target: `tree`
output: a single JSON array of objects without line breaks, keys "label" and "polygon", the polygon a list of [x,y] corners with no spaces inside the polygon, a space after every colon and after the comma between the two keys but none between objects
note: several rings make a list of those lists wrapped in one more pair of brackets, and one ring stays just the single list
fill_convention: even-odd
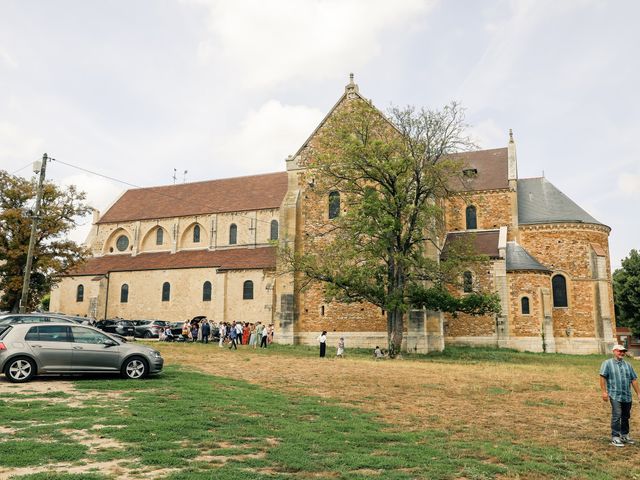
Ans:
[{"label": "tree", "polygon": [[616,269],[613,275],[613,281],[614,299],[616,318],[619,324],[631,327],[635,334],[640,334],[640,254],[637,250],[632,249],[629,256],[622,260],[621,269]]},{"label": "tree", "polygon": [[293,252],[284,247],[280,255],[307,285],[320,281],[324,283],[327,297],[343,301],[366,301],[386,310],[389,351],[392,356],[401,350],[404,326],[404,316],[410,307],[423,307],[439,311],[484,314],[499,311],[498,296],[476,293],[457,299],[448,287],[458,284],[463,267],[471,263],[486,260],[474,254],[468,243],[449,248],[445,259],[440,259],[439,246],[443,231],[443,206],[446,199],[459,193],[452,188],[453,180],[462,172],[462,162],[454,154],[472,148],[472,142],[464,134],[464,112],[455,102],[440,111],[393,108],[386,118],[368,103],[358,100],[332,114],[320,132],[318,142],[307,159],[306,181],[312,184],[318,199],[334,195],[343,205],[329,221],[309,225],[305,245]]},{"label": "tree", "polygon": [[[88,253],[85,248],[65,237],[77,224],[78,219],[90,212],[91,208],[84,204],[85,194],[79,191],[73,186],[62,189],[47,181],[43,186],[43,193],[34,251],[27,309],[32,309],[39,305],[41,297],[48,292],[56,282],[56,276],[66,272],[84,259]],[[0,310],[18,311],[21,294],[24,271],[31,230],[32,214],[30,210],[36,195],[36,182],[17,177],[0,170],[0,245]]]}]

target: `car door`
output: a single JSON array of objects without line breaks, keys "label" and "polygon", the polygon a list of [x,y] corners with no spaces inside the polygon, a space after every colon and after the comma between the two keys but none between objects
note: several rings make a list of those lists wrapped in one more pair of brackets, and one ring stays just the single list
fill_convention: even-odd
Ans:
[{"label": "car door", "polygon": [[39,324],[30,328],[25,337],[25,341],[32,351],[39,365],[38,371],[57,371],[55,372],[69,371],[71,364],[71,344],[70,340],[69,327],[65,325],[51,325]]},{"label": "car door", "polygon": [[119,371],[120,365],[120,345],[113,345],[114,340],[102,333],[94,329],[81,326],[70,326],[72,337],[72,356],[71,360],[72,370],[77,371]]}]

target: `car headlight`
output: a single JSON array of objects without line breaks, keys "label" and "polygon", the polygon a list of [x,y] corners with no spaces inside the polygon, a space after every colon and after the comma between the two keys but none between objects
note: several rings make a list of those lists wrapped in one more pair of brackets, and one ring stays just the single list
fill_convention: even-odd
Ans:
[{"label": "car headlight", "polygon": [[156,351],[153,351],[152,354],[153,357],[157,358],[161,358],[161,356],[160,352]]}]

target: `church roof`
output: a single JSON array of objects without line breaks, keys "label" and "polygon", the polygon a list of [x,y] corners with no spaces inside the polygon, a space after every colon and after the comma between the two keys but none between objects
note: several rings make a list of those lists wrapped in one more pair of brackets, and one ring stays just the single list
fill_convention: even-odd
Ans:
[{"label": "church roof", "polygon": [[139,220],[201,215],[228,212],[233,212],[279,208],[287,190],[287,172],[279,172],[266,174],[164,186],[128,190],[99,218],[98,224]]},{"label": "church roof", "polygon": [[547,272],[551,271],[539,262],[521,246],[515,242],[507,242],[506,247],[506,271],[531,270],[537,270]]},{"label": "church roof", "polygon": [[446,237],[442,252],[442,258],[446,257],[448,250],[452,243],[459,241],[470,241],[474,247],[475,253],[493,258],[499,258],[499,251],[498,247],[499,243],[499,230],[491,230],[487,231],[478,231],[452,232],[448,233]]},{"label": "church roof", "polygon": [[110,272],[197,268],[216,268],[220,270],[274,269],[276,262],[276,247],[260,247],[258,248],[238,248],[212,251],[206,250],[187,250],[174,253],[164,252],[142,253],[135,256],[127,255],[108,255],[90,258],[83,264],[64,276],[102,275]]},{"label": "church roof", "polygon": [[502,148],[483,150],[468,152],[461,152],[451,156],[464,162],[463,171],[470,171],[470,176],[463,175],[460,179],[456,179],[453,187],[458,190],[467,191],[472,191],[502,189],[506,189],[509,187],[508,180],[508,148]]},{"label": "church roof", "polygon": [[518,218],[520,224],[560,223],[567,222],[587,223],[603,225],[580,207],[545,178],[518,179]]}]

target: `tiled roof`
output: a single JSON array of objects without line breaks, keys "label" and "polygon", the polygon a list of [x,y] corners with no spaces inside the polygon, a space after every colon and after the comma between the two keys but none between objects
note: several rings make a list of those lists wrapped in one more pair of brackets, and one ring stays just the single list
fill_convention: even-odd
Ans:
[{"label": "tiled roof", "polygon": [[213,267],[221,270],[266,269],[274,269],[276,262],[276,247],[260,247],[258,248],[238,248],[212,251],[206,250],[195,250],[181,251],[173,254],[168,252],[143,253],[135,256],[127,255],[108,255],[90,258],[82,265],[73,271],[69,272],[66,276],[99,275],[117,271],[133,271]]},{"label": "tiled roof", "polygon": [[595,219],[552,184],[545,178],[518,179],[518,218],[520,224],[560,223],[567,222],[587,223],[603,225]]},{"label": "tiled roof", "polygon": [[102,216],[97,223],[108,223],[138,220],[200,215],[227,212],[233,212],[279,208],[287,190],[287,172],[274,173],[157,187],[134,189],[126,191]]},{"label": "tiled roof", "polygon": [[469,152],[462,152],[454,155],[453,157],[464,162],[463,169],[475,169],[478,173],[470,177],[464,176],[460,179],[456,179],[453,186],[456,190],[471,191],[502,189],[508,189],[508,149],[506,147],[496,149],[484,150]]},{"label": "tiled roof", "polygon": [[506,249],[506,271],[531,270],[535,270],[547,272],[551,271],[539,262],[521,246],[515,242],[507,242]]},{"label": "tiled roof", "polygon": [[457,232],[448,233],[445,242],[442,252],[442,256],[445,257],[450,246],[453,242],[464,240],[471,241],[476,254],[485,255],[491,258],[499,258],[499,251],[498,247],[499,237],[499,230],[492,230],[488,231],[479,231]]}]

